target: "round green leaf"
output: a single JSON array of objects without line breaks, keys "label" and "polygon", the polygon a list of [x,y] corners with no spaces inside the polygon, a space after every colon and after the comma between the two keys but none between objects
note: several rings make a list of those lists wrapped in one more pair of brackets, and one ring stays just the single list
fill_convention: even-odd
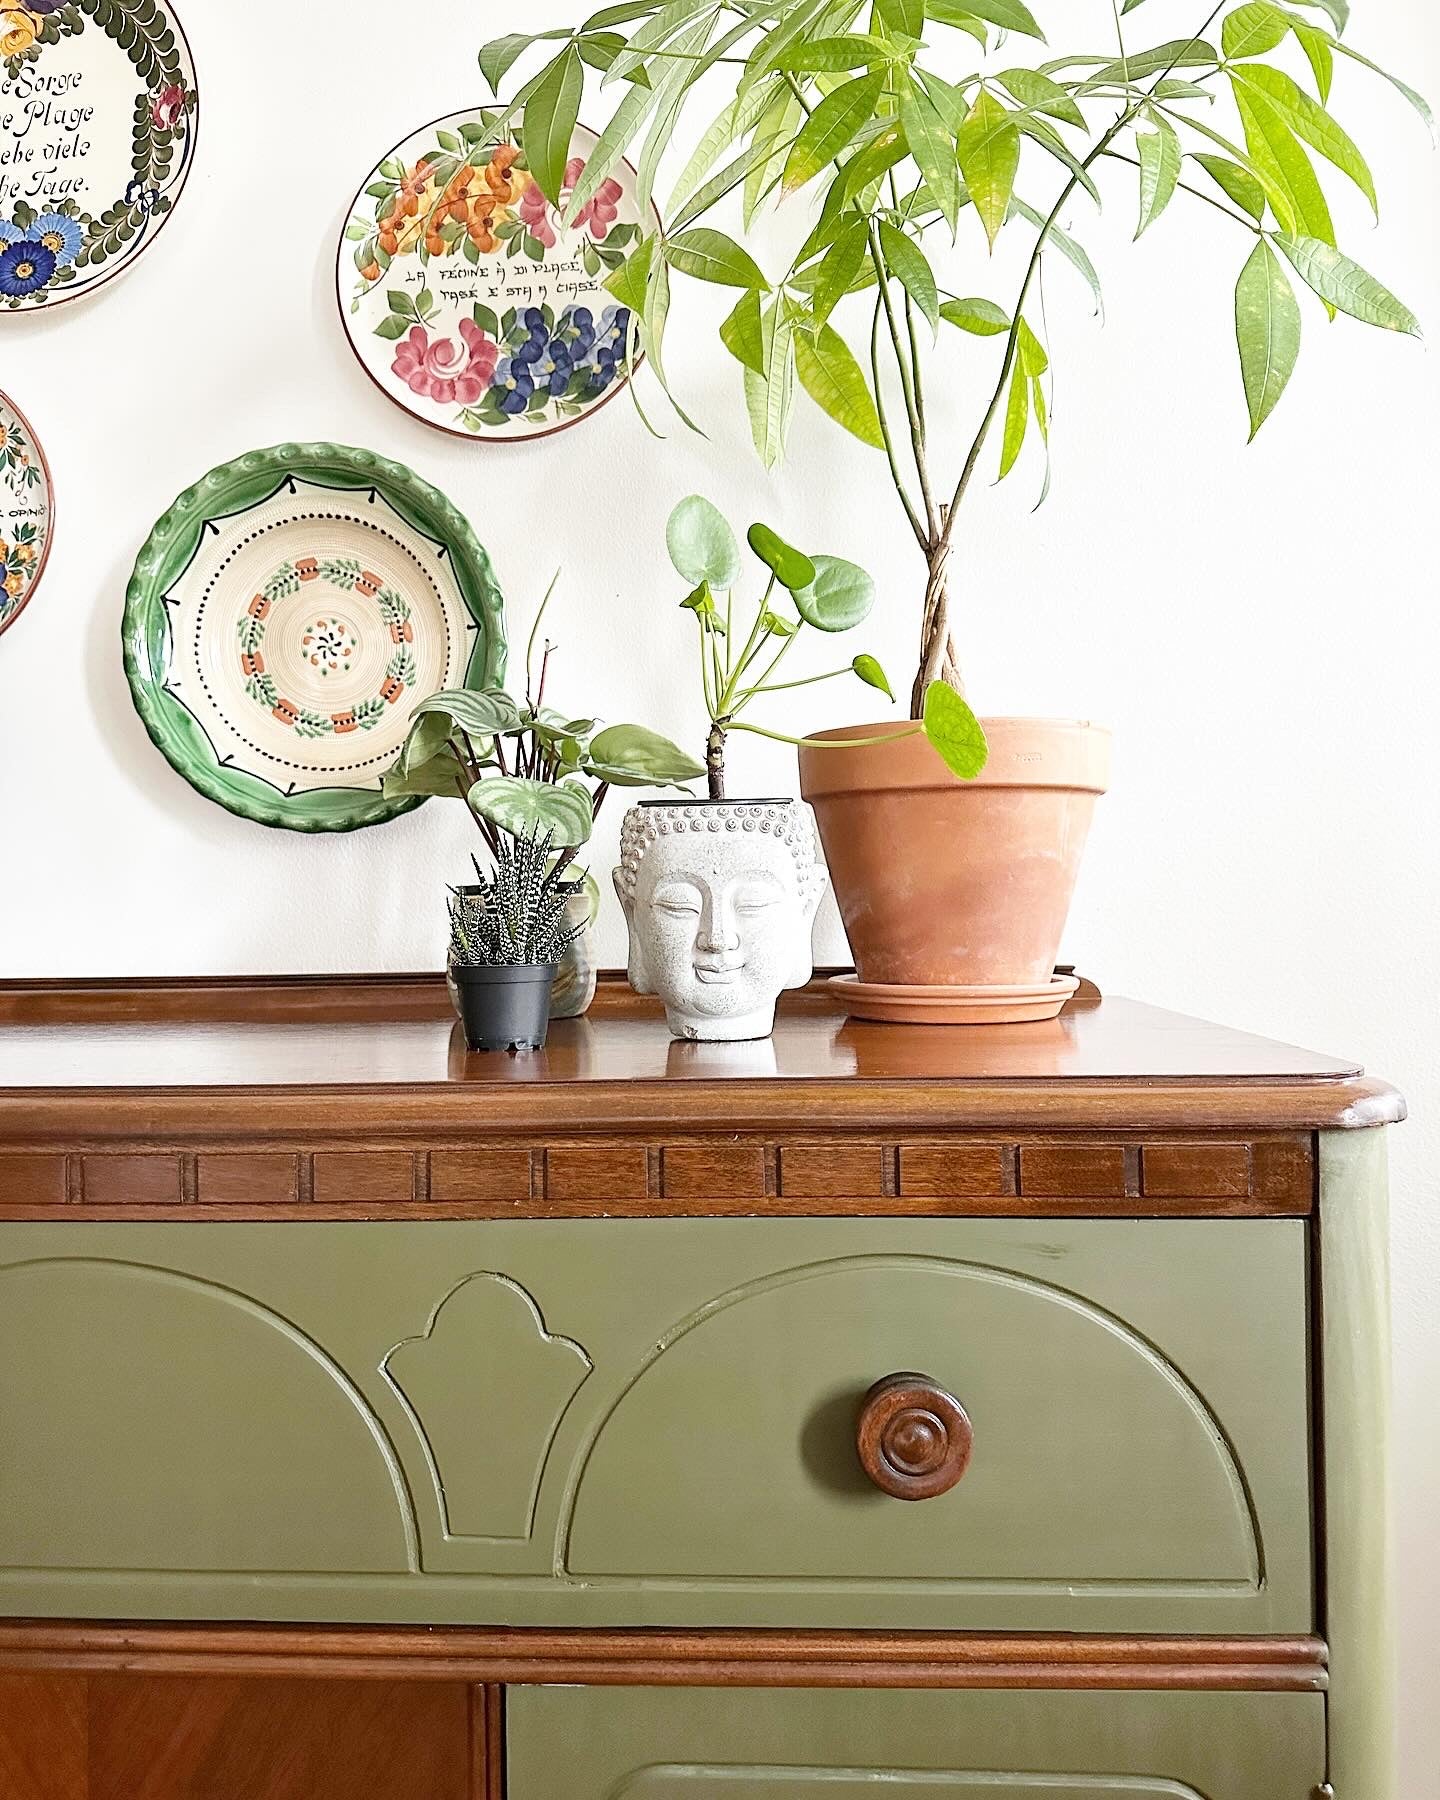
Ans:
[{"label": "round green leaf", "polygon": [[456,767],[455,760],[444,750],[452,734],[452,722],[440,711],[427,711],[416,716],[394,769],[401,775],[407,775],[441,754],[446,754],[452,768]]},{"label": "round green leaf", "polygon": [[514,702],[499,689],[482,691],[456,690],[440,691],[421,701],[414,710],[416,717],[432,713],[444,715],[457,727],[474,737],[485,737],[514,730],[520,723],[520,713]]},{"label": "round green leaf", "polygon": [[768,526],[757,522],[751,526],[747,535],[747,542],[754,553],[772,572],[780,583],[794,594],[800,589],[807,587],[816,580],[816,563],[784,541]]},{"label": "round green leaf", "polygon": [[810,584],[792,592],[796,607],[806,622],[823,631],[834,633],[850,629],[864,621],[874,606],[876,595],[874,582],[867,572],[850,562],[826,555],[818,555],[813,559],[814,577]]},{"label": "round green leaf", "polygon": [[946,683],[935,681],[927,688],[923,708],[923,727],[926,736],[950,769],[962,779],[974,779],[983,769],[988,759],[988,745],[979,721],[963,697]]},{"label": "round green leaf", "polygon": [[593,827],[593,812],[590,792],[577,782],[565,781],[553,784],[520,777],[497,776],[484,778],[469,790],[468,802],[475,813],[511,836],[542,839],[549,835],[553,849],[577,848],[589,840]]},{"label": "round green leaf", "polygon": [[862,654],[853,659],[852,668],[855,674],[865,683],[882,692],[893,701],[894,695],[883,669],[875,657],[867,654]]},{"label": "round green leaf", "polygon": [[592,741],[584,763],[585,772],[595,778],[619,786],[635,787],[656,786],[676,786],[698,778],[705,773],[704,766],[689,756],[670,740],[647,728],[633,724],[615,724],[598,733]]},{"label": "round green leaf", "polygon": [[682,577],[696,587],[707,584],[713,589],[727,591],[734,588],[740,577],[740,555],[737,541],[731,527],[713,503],[699,495],[691,495],[677,504],[670,516],[666,532],[667,547],[673,565]]}]

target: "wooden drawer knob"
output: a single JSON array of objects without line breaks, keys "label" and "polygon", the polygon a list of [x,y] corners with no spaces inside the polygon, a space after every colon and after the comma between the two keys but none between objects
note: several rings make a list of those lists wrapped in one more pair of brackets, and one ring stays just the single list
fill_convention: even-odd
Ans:
[{"label": "wooden drawer knob", "polygon": [[870,1480],[882,1491],[894,1497],[914,1501],[938,1496],[955,1486],[964,1475],[971,1456],[974,1434],[970,1420],[960,1402],[931,1378],[912,1372],[892,1373],[872,1387],[863,1401],[856,1429],[859,1460]]}]

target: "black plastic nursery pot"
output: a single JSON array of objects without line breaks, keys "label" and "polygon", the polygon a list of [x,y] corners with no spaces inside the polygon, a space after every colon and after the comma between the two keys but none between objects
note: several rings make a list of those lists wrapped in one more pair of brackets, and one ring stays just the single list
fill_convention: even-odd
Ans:
[{"label": "black plastic nursery pot", "polygon": [[546,1041],[552,990],[557,965],[453,966],[450,972],[455,982],[467,1048],[472,1051],[511,1050],[543,1047]]}]

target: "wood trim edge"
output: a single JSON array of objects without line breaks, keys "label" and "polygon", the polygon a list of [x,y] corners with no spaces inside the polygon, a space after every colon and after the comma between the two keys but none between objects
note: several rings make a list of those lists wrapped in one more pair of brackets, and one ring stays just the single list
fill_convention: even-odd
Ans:
[{"label": "wood trim edge", "polygon": [[497,1685],[593,1685],[976,1689],[1199,1690],[1318,1693],[1328,1686],[1326,1646],[1318,1638],[1196,1638],[735,1631],[578,1631],[518,1629],[124,1625],[34,1622],[0,1622],[0,1672],[122,1672],[130,1674],[445,1680]]}]

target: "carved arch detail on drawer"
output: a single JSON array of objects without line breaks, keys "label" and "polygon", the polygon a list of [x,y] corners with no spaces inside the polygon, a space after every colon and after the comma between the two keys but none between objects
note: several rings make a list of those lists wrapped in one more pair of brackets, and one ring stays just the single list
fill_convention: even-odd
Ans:
[{"label": "carved arch detail on drawer", "polygon": [[434,1489],[446,1540],[527,1541],[531,1538],[542,1481],[560,1425],[593,1367],[589,1355],[575,1340],[550,1332],[535,1298],[513,1278],[493,1271],[476,1271],[457,1283],[435,1306],[421,1334],[398,1342],[382,1359],[381,1372],[399,1400],[417,1436]]},{"label": "carved arch detail on drawer", "polygon": [[[800,1265],[745,1283],[705,1304],[667,1330],[584,1437],[560,1509],[559,1567],[597,1584],[644,1577],[647,1586],[774,1585],[797,1591],[888,1587],[907,1581],[934,1592],[1253,1595],[1266,1582],[1260,1522],[1229,1434],[1197,1388],[1163,1350],[1122,1319],[1067,1288],[986,1263],[921,1256],[868,1255]],[[947,1494],[912,1506],[878,1494],[860,1470],[853,1431],[858,1406],[876,1378],[918,1367],[957,1395],[975,1426],[975,1451],[965,1478]]]},{"label": "carved arch detail on drawer", "polygon": [[980,1771],[810,1767],[790,1765],[710,1765],[654,1764],[635,1771],[612,1790],[608,1800],[665,1800],[680,1787],[690,1800],[751,1800],[757,1795],[784,1794],[790,1800],[870,1800],[879,1781],[896,1800],[917,1799],[962,1789],[971,1800],[1133,1800],[1205,1800],[1193,1786],[1145,1776]]},{"label": "carved arch detail on drawer", "polygon": [[172,1574],[413,1573],[420,1569],[418,1534],[405,1475],[384,1427],[353,1380],[320,1344],[289,1320],[243,1292],[165,1267],[110,1259],[48,1258],[0,1266],[0,1566]]}]

